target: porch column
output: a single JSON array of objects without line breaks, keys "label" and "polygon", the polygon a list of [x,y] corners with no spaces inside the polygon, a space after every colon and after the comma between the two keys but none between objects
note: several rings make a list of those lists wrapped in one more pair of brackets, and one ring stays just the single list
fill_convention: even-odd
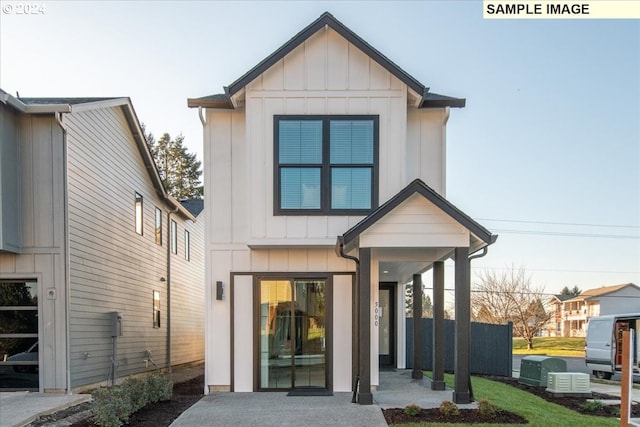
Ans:
[{"label": "porch column", "polygon": [[465,404],[471,402],[470,378],[470,264],[468,259],[469,253],[469,247],[459,247],[455,249],[455,384],[453,396],[454,403]]},{"label": "porch column", "polygon": [[359,375],[360,379],[357,397],[357,402],[362,405],[371,405],[373,402],[371,390],[371,283],[371,248],[360,248],[359,254],[360,262],[360,274],[358,286],[359,320],[358,342],[359,350]]},{"label": "porch column", "polygon": [[433,339],[432,346],[433,364],[432,368],[433,372],[433,378],[431,384],[431,390],[445,390],[444,371],[445,350],[444,335],[444,262],[438,261],[433,264]]},{"label": "porch column", "polygon": [[421,274],[414,274],[412,287],[413,291],[413,362],[412,379],[423,379],[422,364],[422,352],[423,348],[422,341],[422,303],[423,297]]}]

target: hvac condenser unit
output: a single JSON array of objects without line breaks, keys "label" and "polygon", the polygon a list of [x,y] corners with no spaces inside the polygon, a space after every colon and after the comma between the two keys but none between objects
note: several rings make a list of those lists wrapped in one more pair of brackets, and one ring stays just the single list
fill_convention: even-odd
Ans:
[{"label": "hvac condenser unit", "polygon": [[570,395],[578,395],[582,396],[586,395],[590,396],[591,395],[589,374],[584,373],[566,372],[550,372],[548,375],[547,391],[553,394]]}]

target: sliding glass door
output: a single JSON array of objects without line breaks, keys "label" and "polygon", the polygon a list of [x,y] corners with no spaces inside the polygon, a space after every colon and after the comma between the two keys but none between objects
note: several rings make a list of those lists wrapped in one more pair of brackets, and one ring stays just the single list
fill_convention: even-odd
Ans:
[{"label": "sliding glass door", "polygon": [[316,388],[326,388],[326,345],[325,310],[326,284],[324,280],[261,280],[259,284],[260,290],[260,335],[259,339],[260,357],[260,381],[259,388],[265,390],[273,389]]}]

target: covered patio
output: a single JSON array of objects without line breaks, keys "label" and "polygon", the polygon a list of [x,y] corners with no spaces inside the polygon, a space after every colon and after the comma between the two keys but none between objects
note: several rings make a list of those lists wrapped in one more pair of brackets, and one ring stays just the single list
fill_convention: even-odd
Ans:
[{"label": "covered patio", "polygon": [[[444,390],[444,261],[451,258],[455,264],[455,380],[453,401],[458,404],[467,404],[473,401],[470,385],[470,260],[486,254],[488,246],[496,241],[497,237],[457,208],[418,178],[345,233],[337,238],[336,251],[340,256],[354,260],[357,266],[356,290],[354,301],[355,332],[353,357],[354,393],[358,404],[369,405],[374,402],[372,376],[376,383],[382,386],[378,364],[378,287],[381,282],[392,282],[400,286],[412,280],[413,288],[413,308],[414,324],[412,361],[414,368],[411,376],[414,381],[422,378],[422,332],[420,319],[422,315],[422,273],[433,271],[433,307],[434,325],[432,349],[433,353],[433,379],[430,383],[431,390]],[[398,356],[403,354],[403,344],[398,343]],[[404,365],[400,359],[397,364]]]}]

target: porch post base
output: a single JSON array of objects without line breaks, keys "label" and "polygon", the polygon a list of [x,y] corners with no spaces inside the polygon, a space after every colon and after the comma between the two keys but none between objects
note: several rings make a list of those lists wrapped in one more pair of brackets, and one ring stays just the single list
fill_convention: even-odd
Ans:
[{"label": "porch post base", "polygon": [[373,394],[371,393],[358,393],[357,398],[357,400],[358,404],[363,405],[372,405],[373,403]]},{"label": "porch post base", "polygon": [[445,381],[440,381],[432,380],[431,385],[431,390],[438,391],[442,391],[446,389],[446,385]]},{"label": "porch post base", "polygon": [[413,369],[412,372],[412,379],[422,379],[423,377],[423,371],[419,369]]},{"label": "porch post base", "polygon": [[471,396],[470,392],[454,392],[453,395],[453,399],[454,403],[459,404],[467,404],[472,402]]}]

